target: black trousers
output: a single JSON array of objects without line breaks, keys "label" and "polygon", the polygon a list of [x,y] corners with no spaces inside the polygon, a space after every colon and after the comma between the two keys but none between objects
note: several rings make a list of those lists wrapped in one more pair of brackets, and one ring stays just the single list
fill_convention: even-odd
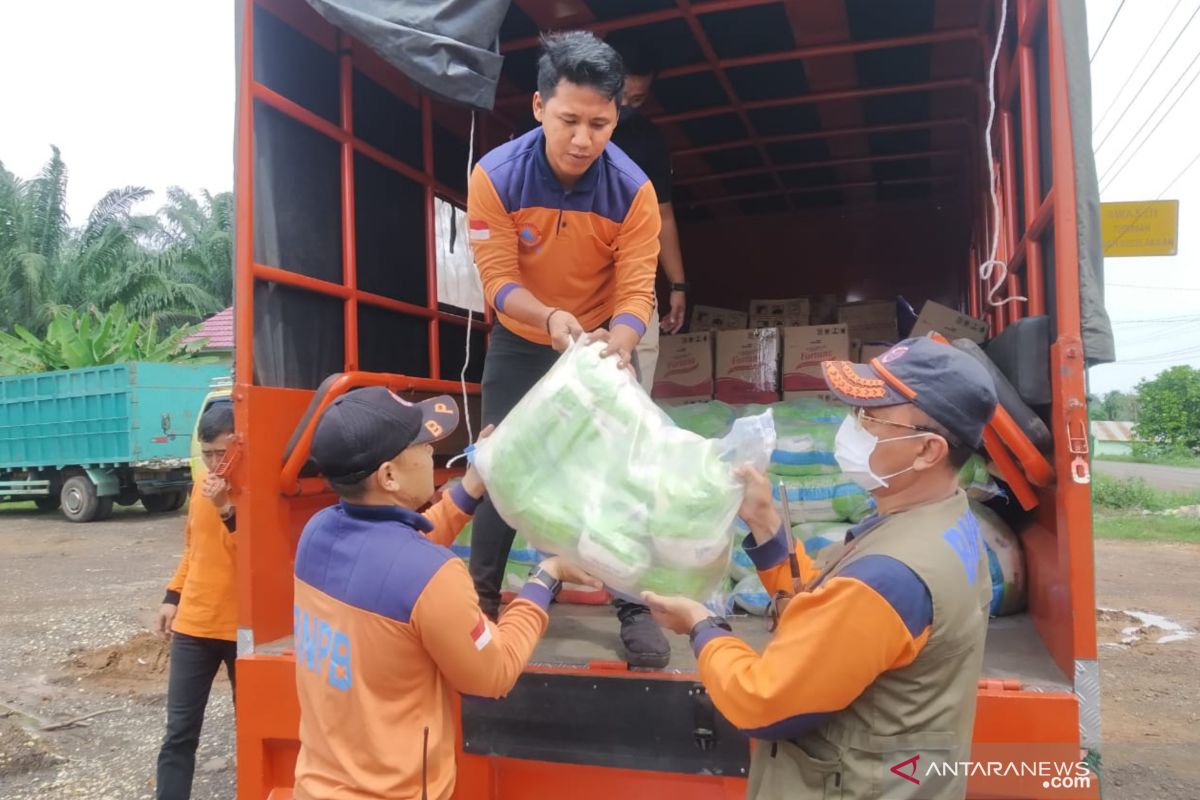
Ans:
[{"label": "black trousers", "polygon": [[[495,324],[493,328],[484,366],[482,382],[482,425],[499,424],[524,396],[546,373],[560,356],[552,347],[531,342]],[[470,569],[483,611],[493,618],[498,614],[503,576],[515,532],[499,515],[488,497],[477,508],[473,523],[470,554]],[[634,605],[618,600],[618,608]]]},{"label": "black trousers", "polygon": [[195,767],[195,755],[199,741],[206,707],[213,681],[222,663],[226,668],[232,688],[235,681],[236,642],[217,639],[193,637],[176,632],[172,635],[169,669],[166,734],[159,754],[157,768],[157,800],[186,800],[190,797]]}]

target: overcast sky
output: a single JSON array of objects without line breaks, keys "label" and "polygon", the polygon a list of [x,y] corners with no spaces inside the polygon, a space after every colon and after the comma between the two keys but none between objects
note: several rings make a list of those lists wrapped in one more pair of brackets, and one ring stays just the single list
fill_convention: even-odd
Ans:
[{"label": "overcast sky", "polygon": [[[0,160],[19,176],[33,177],[49,156],[51,143],[59,145],[70,171],[69,210],[74,222],[81,223],[94,203],[110,188],[131,183],[155,190],[154,209],[169,185],[217,191],[231,189],[234,92],[233,3],[214,0],[111,0],[58,0],[54,3],[8,2],[0,4],[0,30],[7,32],[0,54],[0,100],[6,118],[0,124]],[[1200,72],[1200,0],[1128,0],[1093,63],[1094,120],[1100,175],[1126,162],[1178,95],[1182,97],[1152,137],[1102,193],[1104,201],[1154,199],[1200,151],[1195,122],[1200,119],[1200,82],[1189,84]],[[1092,370],[1091,390],[1125,389],[1175,363],[1200,364],[1200,242],[1200,166],[1197,162],[1165,195],[1180,200],[1180,245],[1177,257],[1109,259],[1106,264],[1107,304],[1116,328],[1119,363]],[[1089,39],[1094,52],[1121,0],[1089,0]],[[1135,135],[1155,108],[1159,108],[1135,140]]]}]

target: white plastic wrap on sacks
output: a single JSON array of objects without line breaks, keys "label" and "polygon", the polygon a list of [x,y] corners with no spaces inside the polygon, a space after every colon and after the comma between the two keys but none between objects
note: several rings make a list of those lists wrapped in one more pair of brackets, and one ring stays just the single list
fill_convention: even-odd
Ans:
[{"label": "white plastic wrap on sacks", "polygon": [[729,529],[745,492],[732,470],[745,462],[764,469],[776,441],[770,412],[737,421],[723,440],[706,439],[677,427],[615,360],[601,358],[603,343],[574,342],[488,439],[476,445],[475,461],[499,514],[537,549],[569,557],[603,580],[613,593],[636,598],[643,589],[707,600],[720,592],[729,571],[733,540]]}]

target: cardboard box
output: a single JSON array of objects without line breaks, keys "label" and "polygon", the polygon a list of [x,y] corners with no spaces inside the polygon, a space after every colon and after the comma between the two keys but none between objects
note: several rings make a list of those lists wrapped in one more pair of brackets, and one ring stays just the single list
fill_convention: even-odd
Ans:
[{"label": "cardboard box", "polygon": [[747,328],[748,316],[745,312],[701,305],[694,305],[691,310],[690,331],[694,332],[728,330],[741,330]]},{"label": "cardboard box", "polygon": [[751,328],[769,327],[768,324],[755,325],[754,320],[781,320],[779,324],[785,327],[804,326],[809,325],[809,301],[806,297],[774,300],[752,300],[750,307]]},{"label": "cardboard box", "polygon": [[807,325],[821,325],[838,323],[838,296],[833,294],[819,294],[806,297],[809,303],[809,320]]},{"label": "cardboard box", "polygon": [[858,359],[860,363],[869,363],[872,359],[882,355],[892,348],[890,345],[863,345]]},{"label": "cardboard box", "polygon": [[910,335],[914,337],[924,336],[934,330],[949,339],[967,338],[981,345],[988,337],[988,326],[986,321],[980,320],[933,301],[926,301]]},{"label": "cardboard box", "polygon": [[898,326],[895,301],[887,301],[866,301],[840,305],[838,311],[838,321],[847,326],[850,338],[859,340],[866,344],[886,343],[891,344],[898,340]]},{"label": "cardboard box", "polygon": [[769,403],[780,400],[780,332],[776,327],[753,330],[721,331],[716,334],[715,386],[717,399],[730,404]]},{"label": "cardboard box", "polygon": [[711,400],[714,392],[713,348],[712,335],[709,331],[670,336],[662,336],[659,340],[659,353],[652,389],[652,397],[665,403],[678,404]]},{"label": "cardboard box", "polygon": [[788,327],[786,320],[783,316],[767,315],[757,315],[751,314],[748,329],[779,328]]},{"label": "cardboard box", "polygon": [[846,325],[793,327],[784,329],[783,387],[785,400],[829,392],[821,370],[821,362],[833,360],[850,360],[850,341]]}]

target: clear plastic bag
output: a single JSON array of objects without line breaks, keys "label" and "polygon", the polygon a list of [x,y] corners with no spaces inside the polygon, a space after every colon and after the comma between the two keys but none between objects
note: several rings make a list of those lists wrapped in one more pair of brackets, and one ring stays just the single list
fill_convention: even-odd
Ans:
[{"label": "clear plastic bag", "polygon": [[635,598],[645,589],[707,601],[720,592],[729,571],[733,539],[729,531],[745,489],[732,473],[736,466],[747,462],[765,470],[776,440],[770,412],[736,421],[724,439],[706,439],[677,427],[613,358],[600,358],[604,344],[576,341],[488,438],[477,444],[473,458],[499,514],[537,549],[571,558],[599,578],[616,594]]}]

